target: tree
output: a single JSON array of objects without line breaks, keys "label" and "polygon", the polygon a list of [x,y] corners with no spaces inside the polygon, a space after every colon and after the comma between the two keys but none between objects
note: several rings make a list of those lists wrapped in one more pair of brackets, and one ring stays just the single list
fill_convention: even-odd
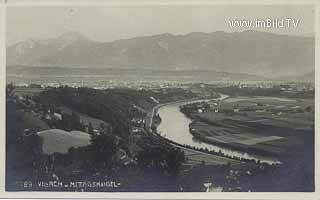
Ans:
[{"label": "tree", "polygon": [[93,136],[91,139],[91,148],[93,152],[93,158],[95,162],[97,167],[102,169],[107,168],[111,168],[114,164],[113,160],[115,155],[117,151],[117,144],[116,140],[118,140],[113,135],[107,134],[101,134],[103,135]]},{"label": "tree", "polygon": [[12,82],[9,84],[7,84],[6,89],[6,96],[9,96],[13,94],[12,92],[14,91],[14,87]]},{"label": "tree", "polygon": [[100,123],[100,127],[103,131],[105,128],[105,124],[104,123]]},{"label": "tree", "polygon": [[90,135],[94,135],[94,132],[93,127],[91,122],[89,122],[88,129],[88,134]]},{"label": "tree", "polygon": [[167,152],[166,156],[167,170],[169,174],[173,175],[177,175],[179,172],[179,170],[183,162],[185,162],[185,156],[184,152],[179,149],[171,149]]},{"label": "tree", "polygon": [[168,148],[165,146],[159,146],[149,149],[143,149],[145,150],[139,152],[137,157],[138,163],[141,168],[152,168],[166,171],[171,175],[177,175],[183,162],[185,162],[186,158],[185,157],[184,152],[179,149],[173,148]]},{"label": "tree", "polygon": [[306,112],[311,112],[312,111],[312,107],[311,106],[307,106],[305,109]]},{"label": "tree", "polygon": [[156,168],[160,168],[161,165],[160,165],[163,160],[164,162],[164,156],[166,152],[165,149],[164,149],[160,147],[154,147],[150,149],[145,149],[139,152],[137,156],[139,166],[142,168],[146,168],[151,167]]}]

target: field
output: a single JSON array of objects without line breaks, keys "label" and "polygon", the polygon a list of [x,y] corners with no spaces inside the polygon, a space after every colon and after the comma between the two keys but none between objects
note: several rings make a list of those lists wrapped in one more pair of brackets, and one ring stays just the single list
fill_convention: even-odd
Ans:
[{"label": "field", "polygon": [[202,164],[203,161],[205,165],[225,165],[229,163],[229,164],[234,165],[238,165],[241,163],[237,160],[236,160],[220,156],[210,154],[193,150],[188,148],[180,147],[179,147],[185,154],[187,158],[187,165],[195,165]]},{"label": "field", "polygon": [[289,148],[297,145],[301,145],[300,137],[307,133],[312,133],[314,130],[314,104],[312,100],[301,100],[272,97],[237,97],[227,99],[220,104],[219,112],[215,112],[211,111],[197,114],[195,120],[190,125],[190,129],[193,135],[199,139],[209,143],[218,144],[230,147],[249,151],[251,152],[276,155],[287,152]]},{"label": "field", "polygon": [[17,95],[22,95],[20,96],[27,95],[31,95],[38,94],[46,89],[40,88],[35,88],[25,87],[21,87],[19,88],[15,88],[14,91]]},{"label": "field", "polygon": [[38,135],[43,139],[43,153],[47,154],[51,154],[55,152],[62,153],[67,153],[69,148],[74,147],[74,148],[84,146],[86,146],[90,144],[90,136],[86,133],[79,131],[73,131],[69,132],[58,129],[51,129],[39,132],[38,131]]},{"label": "field", "polygon": [[[314,124],[314,101],[309,99],[291,99],[272,97],[239,97],[235,98],[230,98],[225,100],[221,105],[219,114],[211,112],[205,113],[200,116],[209,120],[209,121],[213,121],[223,119],[229,119],[238,120],[246,122],[257,122],[263,124],[270,125],[274,125],[286,127],[297,128],[313,128]],[[227,116],[225,110],[231,110]]]}]

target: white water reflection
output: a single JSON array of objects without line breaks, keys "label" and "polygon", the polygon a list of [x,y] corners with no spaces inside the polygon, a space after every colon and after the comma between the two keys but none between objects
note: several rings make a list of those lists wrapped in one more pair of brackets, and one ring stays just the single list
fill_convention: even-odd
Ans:
[{"label": "white water reflection", "polygon": [[[195,140],[192,135],[189,131],[189,124],[191,123],[191,119],[187,118],[182,112],[180,112],[179,106],[187,103],[175,103],[171,104],[165,105],[159,108],[157,112],[161,118],[161,124],[157,127],[157,131],[164,137],[170,140],[183,145],[188,145],[194,147],[201,148],[205,149],[206,148],[211,151],[220,152],[228,156],[235,157],[243,159],[248,159],[258,161],[259,159],[261,163],[276,164],[282,163],[274,159],[262,156],[249,154],[244,152],[237,151],[202,142]],[[223,99],[228,96],[224,95],[219,99]],[[189,103],[196,102],[194,101],[188,102]]]}]

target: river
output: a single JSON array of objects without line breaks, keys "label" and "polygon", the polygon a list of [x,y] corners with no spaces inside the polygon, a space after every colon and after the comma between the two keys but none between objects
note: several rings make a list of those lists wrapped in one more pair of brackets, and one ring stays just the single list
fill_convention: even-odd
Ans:
[{"label": "river", "polygon": [[[257,161],[259,160],[263,163],[273,164],[277,164],[281,163],[277,160],[272,158],[256,155],[249,154],[245,152],[237,151],[207,143],[202,142],[194,139],[192,134],[189,131],[189,124],[193,121],[188,118],[180,111],[179,106],[191,103],[202,101],[210,101],[208,100],[197,100],[195,101],[191,101],[175,103],[163,105],[158,108],[157,112],[161,118],[161,122],[157,128],[158,133],[162,136],[170,140],[183,145],[188,145],[193,147],[202,148],[206,148],[211,151],[220,152],[227,156],[231,156],[232,157],[248,159]],[[224,100],[229,96],[220,93],[221,97],[217,99]]]}]

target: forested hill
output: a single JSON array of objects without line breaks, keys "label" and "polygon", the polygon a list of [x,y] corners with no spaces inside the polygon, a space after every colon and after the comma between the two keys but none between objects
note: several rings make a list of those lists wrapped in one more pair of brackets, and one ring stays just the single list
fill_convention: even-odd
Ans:
[{"label": "forested hill", "polygon": [[156,99],[160,102],[166,102],[175,100],[178,98],[182,99],[195,97],[195,95],[191,93],[187,93],[182,89],[169,89],[165,96],[164,94],[145,90],[121,89],[95,90],[90,88],[78,88],[62,87],[60,88],[53,88],[45,91],[34,97],[35,101],[48,109],[54,110],[64,106],[73,110],[104,121],[111,124],[121,135],[127,133],[127,124],[132,118],[137,116],[144,117],[148,111],[149,111],[157,104]]}]

